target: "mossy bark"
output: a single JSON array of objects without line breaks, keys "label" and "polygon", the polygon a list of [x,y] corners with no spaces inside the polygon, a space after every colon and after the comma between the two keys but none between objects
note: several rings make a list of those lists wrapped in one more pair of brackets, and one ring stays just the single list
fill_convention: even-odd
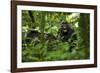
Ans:
[{"label": "mossy bark", "polygon": [[89,33],[89,23],[90,25],[89,18],[89,14],[85,14],[81,13],[80,16],[79,22],[79,26],[80,30],[79,29],[80,33],[80,38],[84,41],[80,42],[80,47],[81,45],[84,52],[84,57],[85,59],[89,58],[89,36],[90,38]]}]

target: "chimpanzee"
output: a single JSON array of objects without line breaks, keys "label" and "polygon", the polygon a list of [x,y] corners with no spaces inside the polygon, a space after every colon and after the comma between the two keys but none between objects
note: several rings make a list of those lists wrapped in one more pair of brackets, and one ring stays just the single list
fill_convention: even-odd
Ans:
[{"label": "chimpanzee", "polygon": [[29,33],[28,33],[26,38],[27,38],[26,42],[31,42],[33,38],[34,39],[36,40],[37,39],[38,40],[40,33],[38,31],[34,30],[30,30]]},{"label": "chimpanzee", "polygon": [[[61,25],[60,32],[60,40],[64,42],[69,42],[69,44],[70,44],[74,41],[72,40],[77,40],[76,34],[73,33],[75,32],[69,25],[69,23],[65,22],[64,21]],[[76,45],[73,46],[71,45],[69,50],[72,51],[72,48]],[[72,39],[69,41],[70,37]],[[74,35],[73,36],[73,34],[74,34]]]},{"label": "chimpanzee", "polygon": [[24,39],[25,43],[31,43],[32,41],[39,42],[40,40],[40,38],[44,38],[44,40],[49,41],[57,40],[56,39],[56,37],[49,33],[44,33],[44,37],[41,37],[41,33],[37,30],[36,29],[35,31],[33,26],[32,30],[29,30],[26,36],[26,37],[25,41]]},{"label": "chimpanzee", "polygon": [[34,30],[29,30],[28,33],[25,33],[25,39],[22,40],[23,45],[21,46],[24,48],[27,46],[25,44],[29,45],[30,44],[34,42],[36,42],[34,44],[40,43],[39,42],[39,37],[40,33],[38,31]]},{"label": "chimpanzee", "polygon": [[69,24],[67,22],[63,22],[61,25],[60,32],[60,39],[63,41],[68,41],[68,40],[74,32],[74,30],[70,28]]}]

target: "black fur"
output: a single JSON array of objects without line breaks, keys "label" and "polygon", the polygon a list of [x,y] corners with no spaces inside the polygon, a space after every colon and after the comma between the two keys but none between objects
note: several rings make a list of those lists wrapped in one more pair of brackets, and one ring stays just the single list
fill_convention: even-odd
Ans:
[{"label": "black fur", "polygon": [[[68,23],[62,23],[60,30],[60,39],[63,41],[68,41],[68,40],[72,35],[74,32],[74,30],[70,28]],[[65,33],[64,30],[67,30]],[[67,28],[64,28],[65,27]]]},{"label": "black fur", "polygon": [[[70,44],[69,51],[72,52],[72,50],[76,46],[76,44],[74,44],[72,45],[73,41],[77,40],[76,34],[74,34],[75,31],[69,26],[69,24],[65,22],[61,24],[61,28],[60,28],[60,40],[64,42],[68,42]],[[64,31],[65,29],[66,31]],[[69,41],[69,39],[71,40]],[[71,38],[71,39],[70,39]]]}]

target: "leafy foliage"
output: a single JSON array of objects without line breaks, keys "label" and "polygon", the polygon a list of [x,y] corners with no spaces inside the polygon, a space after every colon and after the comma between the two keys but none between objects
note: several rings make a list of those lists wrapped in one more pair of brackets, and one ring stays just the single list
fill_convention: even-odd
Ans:
[{"label": "leafy foliage", "polygon": [[[30,17],[29,12],[28,10],[23,10],[22,13],[22,62],[30,62],[45,61],[49,61],[66,60],[73,60],[88,59],[89,57],[89,14],[72,13],[59,12],[55,12],[39,11],[31,11],[33,16],[33,18]],[[71,36],[70,39],[68,41],[64,42],[60,40],[59,39],[59,35],[58,37],[60,27],[62,22],[66,22],[70,23],[70,27],[75,30],[75,33],[77,37],[77,40],[74,40]],[[32,29],[39,32],[41,34],[33,38],[28,38],[27,35]],[[25,40],[27,39],[31,39],[31,42],[26,42]],[[71,48],[73,50],[70,52],[70,46],[74,46],[73,45],[76,47]],[[84,29],[82,25],[86,26],[87,29],[84,31]],[[84,18],[83,19],[82,19],[82,14]],[[87,36],[85,39],[84,36]],[[84,32],[84,34],[83,36],[82,34]],[[81,21],[81,19],[83,20],[84,21]],[[82,23],[85,22],[85,24]],[[71,41],[73,42],[70,42]]]}]

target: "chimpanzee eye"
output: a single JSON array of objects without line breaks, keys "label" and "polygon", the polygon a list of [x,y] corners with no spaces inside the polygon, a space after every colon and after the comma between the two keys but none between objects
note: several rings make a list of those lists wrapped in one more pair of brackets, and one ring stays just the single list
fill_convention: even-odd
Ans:
[{"label": "chimpanzee eye", "polygon": [[66,29],[66,27],[62,27],[65,29]]}]

